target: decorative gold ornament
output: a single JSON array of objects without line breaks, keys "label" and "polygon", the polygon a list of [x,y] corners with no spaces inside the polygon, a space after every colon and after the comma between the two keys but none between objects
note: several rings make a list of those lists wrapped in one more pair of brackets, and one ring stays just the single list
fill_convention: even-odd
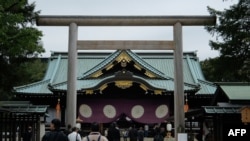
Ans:
[{"label": "decorative gold ornament", "polygon": [[149,90],[148,89],[144,84],[140,84],[140,87],[145,91]]},{"label": "decorative gold ornament", "polygon": [[156,76],[152,73],[148,71],[147,70],[144,74],[151,78],[156,78]]},{"label": "decorative gold ornament", "polygon": [[96,78],[102,75],[103,74],[102,71],[98,71],[96,72],[91,76],[95,78]]},{"label": "decorative gold ornament", "polygon": [[107,71],[111,69],[111,67],[112,69],[114,65],[112,64],[111,64],[107,66],[106,69]]},{"label": "decorative gold ornament", "polygon": [[100,87],[100,91],[102,91],[108,87],[108,86],[109,85],[105,84]]},{"label": "decorative gold ornament", "polygon": [[133,82],[131,81],[115,81],[115,86],[117,86],[117,87],[122,89],[126,89],[132,86],[133,84]]},{"label": "decorative gold ornament", "polygon": [[162,93],[162,91],[160,90],[154,90],[155,95],[161,95]]},{"label": "decorative gold ornament", "polygon": [[92,90],[86,90],[86,94],[93,94],[95,92]]},{"label": "decorative gold ornament", "polygon": [[127,66],[127,62],[124,58],[121,62],[121,65],[123,68]]}]

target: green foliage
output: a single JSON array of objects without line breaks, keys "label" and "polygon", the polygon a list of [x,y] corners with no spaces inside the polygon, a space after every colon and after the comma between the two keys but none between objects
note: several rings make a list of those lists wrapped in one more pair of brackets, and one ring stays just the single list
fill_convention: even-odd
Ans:
[{"label": "green foliage", "polygon": [[[239,67],[237,63],[235,59],[229,58],[219,57],[215,57],[217,58],[212,58],[201,61],[201,67],[205,76],[207,80],[214,82],[236,82],[241,80],[245,80],[244,76],[243,75],[239,75],[238,71],[231,72],[232,69],[233,71],[235,67]],[[227,64],[232,64],[235,63],[235,65],[229,65]]]},{"label": "green foliage", "polygon": [[37,58],[39,54],[43,53],[45,51],[39,42],[41,40],[42,32],[35,28],[34,29],[34,24],[37,17],[40,11],[34,12],[35,4],[28,4],[26,0],[0,0],[0,69],[1,67],[0,74],[1,79],[0,82],[0,100],[11,98],[10,92],[12,88],[24,80],[24,78],[19,76],[26,75],[20,72],[27,72],[20,69],[29,69],[23,67],[27,61],[31,58]]},{"label": "green foliage", "polygon": [[242,73],[242,66],[244,65],[244,61],[250,58],[250,0],[239,0],[239,3],[231,6],[230,8],[223,11],[218,11],[209,7],[208,6],[208,10],[211,15],[215,15],[218,19],[216,26],[208,26],[205,28],[211,35],[216,36],[216,40],[214,41],[211,40],[209,44],[210,44],[211,48],[220,52],[220,57],[218,58],[207,60],[204,61],[202,67],[205,69],[209,68],[212,70],[206,70],[207,76],[213,80],[222,81],[247,81],[246,73]]},{"label": "green foliage", "polygon": [[40,53],[44,52],[43,46],[39,45],[39,44],[42,34],[42,32],[33,27],[35,20],[38,15],[39,12],[33,12],[35,7],[35,5],[34,4],[28,5],[25,0],[11,0],[6,1],[1,0],[0,7],[0,21],[1,19],[0,26],[0,43],[1,51],[0,49],[1,56],[4,60],[8,62],[11,61],[16,58],[21,57],[32,57],[38,53]]},{"label": "green foliage", "polygon": [[40,58],[36,58],[38,59],[32,59],[21,64],[18,69],[17,72],[16,76],[19,81],[18,81],[17,85],[31,84],[29,83],[33,82],[36,82],[41,80],[44,76],[45,72],[47,68],[47,62],[42,61]]}]

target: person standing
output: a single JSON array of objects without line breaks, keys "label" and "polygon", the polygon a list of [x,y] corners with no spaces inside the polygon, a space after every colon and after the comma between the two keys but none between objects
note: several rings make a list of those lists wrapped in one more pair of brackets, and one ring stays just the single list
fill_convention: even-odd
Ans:
[{"label": "person standing", "polygon": [[131,141],[137,141],[137,138],[138,134],[136,129],[134,128],[136,127],[130,127],[128,135],[130,140]]},{"label": "person standing", "polygon": [[126,129],[121,133],[123,133],[123,137],[124,141],[127,141],[128,135],[128,130]]},{"label": "person standing", "polygon": [[108,140],[105,136],[101,135],[100,131],[99,130],[99,124],[97,122],[93,122],[91,125],[91,133],[90,131],[89,135],[85,136],[82,140],[83,141],[108,141]]},{"label": "person standing", "polygon": [[115,122],[111,124],[109,130],[108,128],[108,133],[107,137],[109,141],[120,141],[120,136],[121,138],[120,134],[120,130],[116,122]]},{"label": "person standing", "polygon": [[143,141],[144,139],[144,132],[143,127],[140,127],[138,131],[138,141]]},{"label": "person standing", "polygon": [[155,130],[155,135],[153,139],[153,141],[164,141],[164,138],[160,132],[160,128],[158,127],[156,127]]},{"label": "person standing", "polygon": [[74,128],[73,126],[72,131],[68,136],[69,141],[81,141],[81,137],[79,133],[78,134],[79,129],[75,127]]},{"label": "person standing", "polygon": [[67,137],[72,131],[72,127],[70,123],[69,125],[68,123],[67,128],[64,132],[64,133]]},{"label": "person standing", "polygon": [[61,121],[58,119],[53,119],[50,124],[50,129],[51,131],[46,133],[42,138],[42,141],[68,141],[68,137],[62,132],[60,131]]},{"label": "person standing", "polygon": [[31,141],[32,135],[32,127],[30,126],[28,126],[27,130],[23,133],[22,138],[23,136],[23,141]]}]

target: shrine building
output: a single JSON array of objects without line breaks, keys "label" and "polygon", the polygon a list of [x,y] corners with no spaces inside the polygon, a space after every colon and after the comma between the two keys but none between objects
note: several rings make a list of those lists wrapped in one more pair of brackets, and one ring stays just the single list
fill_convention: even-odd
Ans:
[{"label": "shrine building", "polygon": [[[77,103],[70,103],[77,105],[77,120],[80,121],[83,128],[92,122],[97,121],[102,124],[104,128],[114,121],[118,123],[121,128],[126,128],[132,124],[141,125],[165,124],[168,122],[173,122],[174,112],[174,56],[173,52],[161,51],[150,51],[115,50],[117,51],[93,52],[78,52],[77,73]],[[65,116],[67,92],[68,52],[52,52],[51,56],[48,60],[48,67],[44,78],[40,81],[27,85],[15,87],[14,89],[16,96],[24,100],[30,101],[35,105],[49,105],[48,110],[48,116],[45,121],[49,123],[54,118],[59,117],[65,125]],[[202,123],[204,119],[200,118],[202,106],[209,106],[217,87],[214,83],[208,81],[204,78],[196,52],[183,52],[184,97],[185,103],[185,111],[186,121]]]}]

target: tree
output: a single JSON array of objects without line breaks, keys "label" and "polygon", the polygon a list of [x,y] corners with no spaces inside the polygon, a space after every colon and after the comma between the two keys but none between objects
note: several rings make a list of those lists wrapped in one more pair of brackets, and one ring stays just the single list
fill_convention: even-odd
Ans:
[{"label": "tree", "polygon": [[11,97],[10,93],[13,87],[17,84],[23,79],[19,77],[20,68],[27,60],[32,60],[29,58],[37,58],[39,54],[43,53],[45,50],[39,42],[41,40],[42,32],[35,28],[34,25],[36,18],[40,11],[34,11],[35,7],[35,3],[29,4],[27,0],[0,0],[0,69],[1,67],[0,74],[1,79],[0,84],[0,98],[1,100],[10,98]]},{"label": "tree", "polygon": [[[218,19],[218,23],[214,26],[206,26],[205,29],[212,35],[217,37],[215,41],[210,40],[209,44],[211,48],[220,52],[219,58],[211,60],[210,65],[214,67],[213,71],[210,72],[220,74],[221,77],[219,79],[222,81],[247,81],[247,73],[241,73],[244,65],[244,61],[250,58],[250,0],[240,0],[237,4],[231,6],[230,8],[223,11],[218,11],[209,7],[208,8],[210,15],[215,15]],[[207,65],[209,60],[205,60],[202,65]],[[204,69],[208,66],[203,66]],[[212,74],[215,75],[217,74]]]},{"label": "tree", "polygon": [[234,82],[240,81],[238,73],[233,73],[230,71],[234,69],[232,65],[228,65],[226,64],[231,64],[231,59],[229,59],[221,57],[215,57],[217,58],[212,58],[201,61],[201,65],[204,75],[205,76],[207,80],[215,82],[235,81]]}]

